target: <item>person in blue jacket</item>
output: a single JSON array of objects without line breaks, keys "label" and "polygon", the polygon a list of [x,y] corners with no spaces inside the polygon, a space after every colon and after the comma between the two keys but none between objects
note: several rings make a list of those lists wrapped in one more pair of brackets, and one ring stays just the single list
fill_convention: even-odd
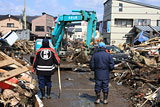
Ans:
[{"label": "person in blue jacket", "polygon": [[90,67],[93,72],[94,70],[95,80],[95,87],[96,99],[95,104],[99,104],[100,102],[100,94],[102,89],[104,97],[103,99],[103,103],[106,104],[108,103],[107,99],[108,97],[109,87],[108,89],[109,80],[109,76],[110,72],[114,69],[114,61],[112,57],[109,53],[106,52],[106,46],[104,42],[100,42],[98,45],[98,49],[96,51],[92,56],[92,57],[90,61]]}]

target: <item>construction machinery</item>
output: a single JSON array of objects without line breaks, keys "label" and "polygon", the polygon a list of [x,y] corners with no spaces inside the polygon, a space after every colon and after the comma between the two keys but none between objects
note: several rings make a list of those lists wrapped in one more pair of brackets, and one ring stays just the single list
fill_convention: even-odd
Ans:
[{"label": "construction machinery", "polygon": [[[87,31],[85,46],[86,44],[85,53],[86,56],[91,47],[90,42],[91,44],[91,39],[93,38],[93,43],[95,39],[96,25],[97,21],[96,12],[94,11],[77,10],[72,10],[72,12],[77,12],[81,14],[73,15],[62,15],[58,17],[56,24],[52,33],[51,42],[52,43],[55,50],[58,54],[61,57],[65,56],[67,51],[67,49],[62,48],[63,46],[62,42],[64,42],[63,37],[64,34],[66,29],[67,24],[72,23],[70,22],[82,21],[86,21],[88,22]],[[36,42],[35,46],[37,51],[41,46],[42,44],[42,41],[38,40],[40,42]],[[93,37],[92,36],[93,34]]]},{"label": "construction machinery", "polygon": [[60,54],[59,50],[61,41],[64,33],[65,31],[65,27],[67,24],[68,23],[74,22],[77,21],[87,21],[88,23],[87,31],[86,40],[86,46],[89,47],[90,47],[91,37],[92,39],[92,33],[93,35],[93,42],[95,37],[96,25],[97,21],[96,12],[94,11],[77,10],[76,10],[71,11],[73,12],[77,12],[81,14],[77,15],[63,15],[59,16],[58,20],[57,21],[56,25],[52,33],[53,46],[56,46],[54,47],[57,53]]}]

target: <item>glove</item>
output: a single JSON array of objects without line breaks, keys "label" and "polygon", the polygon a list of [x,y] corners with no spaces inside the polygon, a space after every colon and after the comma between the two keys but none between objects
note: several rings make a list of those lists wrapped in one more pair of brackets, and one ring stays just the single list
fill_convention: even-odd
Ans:
[{"label": "glove", "polygon": [[33,67],[32,72],[32,74],[36,74],[36,71]]},{"label": "glove", "polygon": [[60,63],[58,63],[58,66],[60,66]]},{"label": "glove", "polygon": [[32,71],[33,74],[35,72],[33,68]]}]

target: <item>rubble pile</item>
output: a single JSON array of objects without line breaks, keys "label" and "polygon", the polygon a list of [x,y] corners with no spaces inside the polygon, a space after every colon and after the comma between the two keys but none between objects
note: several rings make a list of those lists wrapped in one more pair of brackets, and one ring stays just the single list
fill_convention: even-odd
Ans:
[{"label": "rubble pile", "polygon": [[68,44],[66,56],[66,58],[65,58],[67,62],[73,62],[82,64],[87,63],[89,62],[90,58],[91,57],[86,56],[87,52],[86,54],[85,51],[86,47],[85,47],[84,43],[82,43],[78,41],[72,42],[70,41]]},{"label": "rubble pile", "polygon": [[17,51],[21,54],[27,54],[34,53],[34,42],[32,41],[22,40],[17,41],[15,42],[13,47],[15,47],[15,51]]},{"label": "rubble pile", "polygon": [[158,106],[160,103],[160,59],[160,52],[159,54],[160,46],[160,38],[158,37],[150,39],[149,40],[145,42],[138,45],[130,46],[129,45],[125,48],[127,53],[133,58],[131,59],[126,61],[115,65],[115,69],[113,72],[114,76],[113,80],[116,81],[117,85],[122,85],[129,88],[130,90],[130,92],[124,97],[127,97],[130,101],[131,99],[132,104],[131,106],[135,107],[139,106],[141,107],[145,105],[146,106]]},{"label": "rubble pile", "polygon": [[132,56],[134,61],[143,63],[149,66],[151,66],[158,67],[160,62],[160,39],[159,37],[155,37],[155,38],[150,39],[147,41],[138,45],[134,45],[133,47],[128,46],[126,47],[126,51]]},{"label": "rubble pile", "polygon": [[36,100],[37,102],[35,95],[37,92],[36,84],[36,80],[33,78],[32,73],[28,68],[30,67],[22,66],[27,64],[24,62],[26,61],[21,61],[21,63],[23,62],[23,64],[23,65],[19,63],[20,61],[18,62],[12,58],[7,56],[7,55],[1,52],[0,53],[0,62],[1,60],[0,67],[0,107],[21,107],[19,106],[26,107],[34,107],[35,105]]}]

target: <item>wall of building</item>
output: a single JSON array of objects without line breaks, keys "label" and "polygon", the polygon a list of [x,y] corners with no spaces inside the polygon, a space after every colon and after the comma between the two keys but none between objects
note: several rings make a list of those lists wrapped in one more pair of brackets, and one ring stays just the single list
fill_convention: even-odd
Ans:
[{"label": "wall of building", "polygon": [[[55,27],[55,21],[54,17],[47,14],[45,14],[33,20],[32,21],[32,32],[37,35],[42,37],[43,35],[43,37],[48,36],[50,37],[51,35],[51,29],[54,25]],[[36,26],[43,26],[44,27],[44,31],[36,31]]]},{"label": "wall of building", "polygon": [[112,7],[112,0],[108,0],[104,5],[104,10],[103,23],[103,35],[104,41],[107,45],[108,44],[110,43],[110,36],[111,36],[109,32],[107,32],[107,25],[108,27],[107,22],[110,21],[111,21],[111,17]]},{"label": "wall of building", "polygon": [[[144,6],[138,5],[131,3],[124,2],[116,0],[109,0],[110,2],[108,3],[111,3],[107,5],[109,5],[108,9],[109,8],[111,7],[110,5],[112,5],[111,11],[110,18],[111,16],[111,32],[112,33],[108,34],[105,32],[104,33],[104,39],[108,35],[111,37],[111,44],[118,44],[124,42],[125,42],[126,39],[124,38],[125,34],[127,34],[132,28],[135,24],[137,19],[150,19],[150,25],[153,26],[157,26],[157,20],[160,20],[160,10],[158,9],[153,8]],[[117,26],[115,23],[115,19],[132,19],[133,21],[133,25],[131,26]],[[122,3],[123,5],[122,12],[119,11],[120,5],[119,7],[119,3]],[[108,16],[105,15],[109,13],[104,13],[104,21],[107,19],[105,18],[110,16]]]},{"label": "wall of building", "polygon": [[[22,29],[23,27],[22,28],[22,23],[21,22],[16,20],[16,19],[11,18],[7,18],[0,21],[0,33],[1,31],[3,36],[5,34],[12,30]],[[14,27],[7,27],[7,23],[14,23]]]},{"label": "wall of building", "polygon": [[[43,15],[33,20],[32,21],[32,32],[37,35],[40,36],[45,36],[46,32],[46,15]],[[36,31],[36,26],[44,26],[44,31]]]},{"label": "wall of building", "polygon": [[47,15],[46,16],[46,32],[50,37],[51,35],[52,31],[51,33],[51,28],[55,26],[56,22],[55,24],[55,20],[53,16]]},{"label": "wall of building", "polygon": [[87,29],[88,23],[89,22],[83,21],[81,23],[81,30],[82,28],[81,36],[83,40],[86,40],[87,33]]}]

